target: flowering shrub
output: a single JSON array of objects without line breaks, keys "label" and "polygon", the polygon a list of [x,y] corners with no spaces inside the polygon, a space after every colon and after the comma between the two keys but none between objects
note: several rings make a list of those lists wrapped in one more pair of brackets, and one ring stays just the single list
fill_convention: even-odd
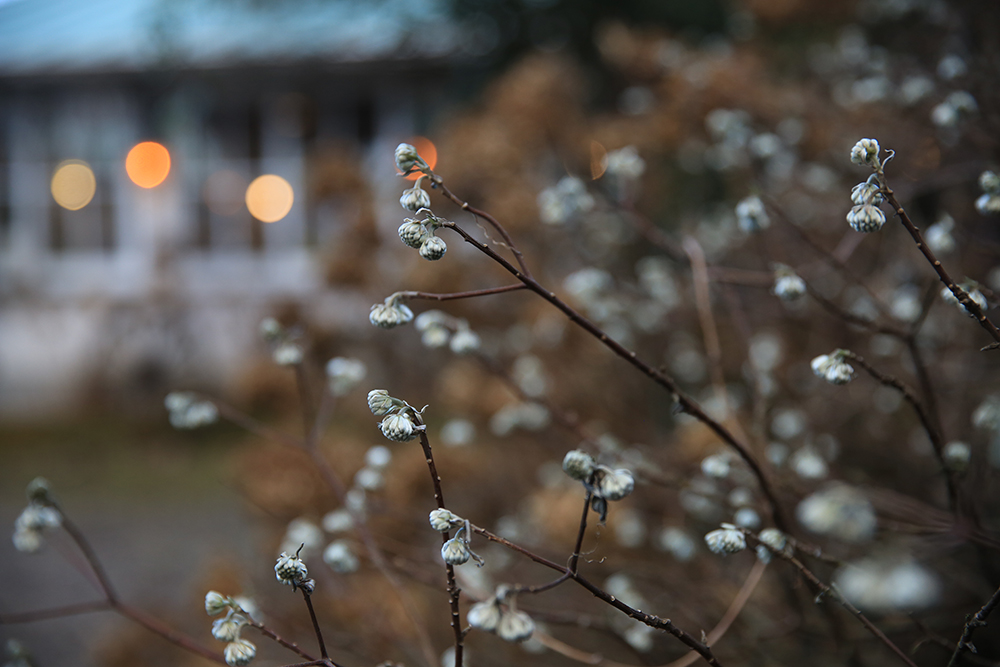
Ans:
[{"label": "flowering shrub", "polygon": [[[228,420],[300,454],[329,497],[288,524],[273,573],[305,602],[293,642],[227,592],[210,592],[204,602],[224,651],[170,632],[118,598],[87,541],[40,483],[15,529],[15,544],[25,552],[42,547],[42,531],[63,527],[80,546],[98,581],[105,605],[207,659],[243,666],[257,657],[250,629],[291,652],[297,664],[355,665],[390,659],[435,666],[447,647],[447,665],[600,663],[613,654],[615,664],[799,662],[814,655],[813,634],[836,659],[916,664],[962,659],[976,626],[992,611],[988,566],[971,567],[976,596],[947,590],[955,564],[995,557],[994,499],[982,484],[1000,465],[1000,400],[995,375],[1000,336],[991,314],[999,277],[983,254],[962,247],[988,244],[1000,179],[979,166],[958,185],[938,185],[933,175],[950,149],[969,148],[980,108],[972,94],[908,75],[891,96],[888,69],[859,30],[845,30],[827,64],[837,80],[824,94],[841,118],[831,121],[805,103],[784,117],[772,102],[799,89],[767,78],[738,57],[624,29],[598,39],[604,58],[627,73],[656,72],[653,109],[592,123],[550,114],[552,106],[576,108],[563,65],[536,61],[510,74],[495,92],[496,117],[474,115],[445,138],[439,174],[406,142],[394,150],[398,172],[420,176],[398,196],[404,218],[387,251],[408,267],[368,313],[390,372],[367,395],[367,439],[377,439],[347,485],[348,467],[323,440],[338,411],[351,412],[374,364],[347,357],[331,358],[321,396],[308,384],[308,341],[271,319],[260,327],[276,362],[300,378],[304,436],[274,430],[232,407],[187,391],[167,397],[171,423],[182,429]],[[905,139],[894,121],[907,108],[937,152]],[[677,181],[714,184],[724,193],[696,206]],[[362,605],[376,605],[394,637],[390,648],[363,618]],[[512,156],[491,143],[498,128],[509,130],[522,151]],[[884,133],[853,130],[863,108],[879,118]],[[572,157],[551,168],[555,151],[530,138],[548,135]],[[354,585],[349,605],[339,605],[340,590]],[[468,189],[496,208],[462,199]]]}]

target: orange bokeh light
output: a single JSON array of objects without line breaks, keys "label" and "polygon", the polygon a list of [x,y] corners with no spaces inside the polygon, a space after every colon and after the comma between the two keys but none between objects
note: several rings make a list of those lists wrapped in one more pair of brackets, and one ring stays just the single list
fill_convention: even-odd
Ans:
[{"label": "orange bokeh light", "polygon": [[282,177],[272,174],[265,174],[254,179],[247,188],[245,198],[246,205],[251,215],[265,223],[271,223],[283,219],[290,211],[294,202],[294,191],[291,185]]},{"label": "orange bokeh light", "polygon": [[[410,139],[408,142],[416,148],[418,153],[425,161],[432,170],[436,165],[438,156],[436,147],[433,142],[425,137],[417,136]],[[422,174],[419,172],[414,172],[405,177],[409,180],[414,181]]]},{"label": "orange bokeh light", "polygon": [[129,177],[136,185],[147,189],[155,187],[165,180],[170,170],[171,163],[170,154],[164,146],[156,142],[149,141],[137,144],[129,152],[126,159],[126,170]]}]

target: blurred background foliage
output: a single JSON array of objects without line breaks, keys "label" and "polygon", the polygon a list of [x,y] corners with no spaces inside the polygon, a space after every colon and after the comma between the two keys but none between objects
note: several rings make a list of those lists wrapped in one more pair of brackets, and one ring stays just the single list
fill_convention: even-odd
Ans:
[{"label": "blurred background foliage", "polygon": [[[861,588],[866,612],[919,665],[945,665],[966,616],[985,601],[997,584],[997,426],[974,418],[999,390],[995,357],[977,351],[989,341],[965,314],[940,299],[940,285],[892,214],[881,233],[861,236],[845,224],[851,186],[868,175],[849,161],[850,148],[860,137],[875,137],[896,155],[887,167],[888,181],[921,229],[951,218],[940,253],[953,275],[976,279],[992,311],[1000,285],[997,221],[976,212],[977,176],[998,163],[1000,5],[990,0],[943,3],[926,0],[666,2],[454,1],[447,7],[474,49],[448,66],[447,105],[424,124],[439,153],[436,170],[457,195],[494,215],[509,229],[538,278],[655,366],[662,366],[769,464],[787,513],[836,480],[860,490],[859,516],[877,515],[877,530],[851,542],[800,521],[793,532],[869,578],[854,578],[838,565],[809,561],[821,578]],[[410,303],[417,312],[438,306],[481,335],[483,360],[423,346],[413,326],[383,332],[366,324],[332,327],[305,302],[289,299],[271,310],[282,325],[299,328],[312,401],[325,387],[322,367],[333,356],[358,357],[369,367],[366,382],[338,404],[321,449],[348,486],[381,438],[361,397],[379,386],[426,411],[449,508],[560,563],[572,545],[582,493],[558,468],[564,452],[579,447],[636,473],[638,489],[587,536],[585,573],[631,604],[670,619],[696,636],[716,626],[754,565],[751,553],[719,559],[704,548],[703,535],[746,508],[768,526],[768,513],[747,470],[732,459],[728,475],[708,474],[724,447],[702,426],[674,412],[668,396],[532,296],[517,292],[467,301]],[[270,563],[297,518],[321,535],[307,560],[319,583],[319,612],[336,659],[346,665],[422,664],[418,643],[397,596],[349,533],[361,569],[343,576],[322,565],[323,519],[340,504],[306,456],[221,424],[192,434],[169,431],[159,401],[170,387],[156,385],[152,401],[123,412],[122,389],[96,378],[85,417],[64,425],[5,425],[0,445],[4,516],[15,517],[21,487],[36,473],[47,475],[70,513],[81,507],[126,594],[210,643],[200,600],[207,588],[252,595],[280,631],[308,645],[309,626],[300,604],[270,578]],[[309,154],[312,192],[349,199],[352,213],[337,241],[319,250],[329,291],[356,289],[376,303],[395,290],[462,291],[506,284],[511,278],[451,235],[445,260],[427,263],[393,237],[406,212],[393,209],[402,181],[385,190],[359,168],[358,146],[326,146]],[[821,599],[788,566],[774,562],[715,651],[724,665],[881,665],[895,659],[840,607]],[[450,642],[439,545],[425,518],[433,503],[424,460],[415,443],[394,444],[382,486],[363,494],[374,532],[440,650]],[[565,586],[521,604],[549,634],[601,664],[664,665],[684,655],[679,643],[621,621],[583,592]],[[844,388],[823,383],[808,368],[814,356],[847,347],[914,387],[921,385],[911,348],[877,327],[916,331],[915,350],[929,370],[942,433],[969,446],[971,462],[961,475],[962,518],[949,514],[943,476],[914,415],[897,394],[862,374]],[[23,638],[50,665],[67,652],[90,664],[201,665],[118,620],[72,619],[0,630]],[[275,428],[301,433],[298,387],[290,370],[275,366],[263,341],[258,354],[221,393],[225,400]],[[5,612],[66,602],[65,591],[87,600],[86,586],[53,576],[57,561],[28,562],[7,545],[1,553],[12,564],[0,597]],[[575,665],[580,655],[531,643],[521,648],[476,631],[469,635],[469,665]],[[547,572],[474,539],[488,566],[460,566],[462,588],[481,597],[501,582],[544,583]],[[791,266],[822,299],[785,303],[772,294],[775,262]],[[716,349],[695,297],[689,254],[696,246],[707,259]],[[762,197],[771,225],[754,235],[741,230],[733,211],[751,193]],[[490,232],[432,190],[432,210],[480,234]],[[632,176],[609,174],[609,154],[631,145],[642,159]],[[983,627],[975,639],[982,665],[1000,653],[997,633]],[[138,549],[148,533],[171,536],[161,551]],[[263,665],[290,660],[257,639]],[[557,189],[571,175],[585,189]],[[550,410],[524,410],[534,397]],[[874,324],[851,324],[837,310]],[[390,166],[388,152],[370,157]]]}]

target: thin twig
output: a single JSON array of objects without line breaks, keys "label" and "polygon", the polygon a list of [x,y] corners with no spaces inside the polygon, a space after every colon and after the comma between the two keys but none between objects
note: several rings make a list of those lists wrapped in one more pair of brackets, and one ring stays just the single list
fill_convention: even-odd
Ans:
[{"label": "thin twig", "polygon": [[405,300],[412,300],[416,299],[442,301],[456,300],[498,294],[524,289],[527,287],[522,283],[498,287],[451,293],[432,293],[416,291],[404,291],[396,293]]},{"label": "thin twig", "polygon": [[475,208],[452,193],[447,187],[440,176],[431,173],[431,179],[434,187],[438,187],[446,197],[461,208],[486,221],[499,233],[507,247],[513,254],[521,272],[531,278],[531,274],[519,249],[515,246],[511,237],[504,227],[492,216],[484,211]]},{"label": "thin twig", "polygon": [[760,540],[755,534],[748,530],[740,529],[751,542],[754,547],[764,545],[770,552],[793,565],[807,581],[811,583],[824,597],[829,597],[837,602],[858,619],[867,630],[886,646],[910,667],[916,667],[912,660],[859,610],[845,598],[835,589],[824,583],[810,570],[789,551],[776,549]]},{"label": "thin twig", "polygon": [[308,609],[316,638],[317,638],[322,658],[327,660],[328,654],[323,636],[315,612],[314,607],[311,600],[311,596],[305,588],[301,588],[304,600]]},{"label": "thin twig", "polygon": [[666,631],[696,652],[710,664],[716,667],[720,664],[709,647],[675,625],[668,619],[662,619],[633,608],[608,593],[568,567],[560,565],[516,544],[494,534],[487,530],[471,524],[472,531],[525,556],[534,561],[551,569],[570,575],[575,582],[593,594],[597,598],[621,611],[630,617],[654,628]]},{"label": "thin twig", "polygon": [[248,614],[244,611],[248,621],[248,625],[255,628],[264,635],[289,650],[295,653],[306,660],[315,660],[317,659],[300,648],[296,643],[286,640],[271,629],[261,623],[256,621]]},{"label": "thin twig", "polygon": [[0,614],[0,625],[12,624],[29,623],[61,617],[81,615],[87,613],[114,610],[113,604],[107,599],[96,601],[33,611],[10,614]]},{"label": "thin twig", "polygon": [[917,247],[931,265],[940,280],[952,293],[961,304],[976,320],[979,324],[996,342],[1000,343],[1000,331],[985,314],[978,304],[973,301],[964,289],[957,285],[928,246],[922,235],[895,197],[893,192],[887,185],[883,185],[881,192],[915,242]]},{"label": "thin twig", "polygon": [[953,511],[959,509],[958,496],[958,481],[954,472],[950,470],[944,458],[944,444],[941,436],[930,419],[926,410],[912,390],[896,378],[882,372],[875,368],[860,356],[852,352],[848,352],[846,356],[863,368],[866,372],[883,385],[891,387],[901,393],[903,397],[913,408],[932,445],[933,450],[946,480],[949,498],[949,506]]},{"label": "thin twig", "polygon": [[[332,467],[319,450],[319,441],[333,410],[333,398],[328,392],[324,391],[312,430],[305,441],[270,428],[234,407],[213,399],[223,417],[250,432],[264,439],[273,441],[285,446],[305,450],[312,460],[321,477],[341,503],[346,506],[347,489]],[[428,667],[437,664],[437,657],[428,633],[417,612],[413,601],[406,591],[401,582],[388,565],[368,525],[364,513],[351,511],[354,526],[371,561],[391,586],[402,604],[403,610],[414,629]]]},{"label": "thin twig", "polygon": [[[460,590],[456,582],[453,565],[446,563],[446,569],[447,589],[449,597],[451,613],[451,624],[455,639],[455,667],[463,667],[463,635],[460,616]],[[439,509],[446,509],[444,502],[441,480],[436,467],[431,446],[424,429],[419,432],[419,438],[431,478],[434,491],[435,500]],[[449,530],[442,533],[443,543],[451,539]]]},{"label": "thin twig", "polygon": [[993,610],[1000,602],[1000,588],[999,588],[983,606],[979,611],[966,621],[962,634],[957,643],[947,667],[956,667],[959,657],[964,650],[968,650],[975,653],[975,649],[971,642],[971,638],[973,633],[976,628],[986,625],[986,619]]},{"label": "thin twig", "polygon": [[636,353],[627,349],[533,278],[521,271],[490,248],[477,240],[453,222],[446,222],[443,226],[453,229],[469,243],[488,256],[521,281],[531,290],[565,314],[569,319],[596,338],[613,352],[671,393],[681,410],[687,413],[707,426],[738,453],[751,469],[768,501],[772,516],[776,525],[786,531],[789,525],[769,479],[760,464],[752,454],[747,446],[730,433],[723,425],[709,416],[695,400],[685,394],[671,377],[638,358]]}]

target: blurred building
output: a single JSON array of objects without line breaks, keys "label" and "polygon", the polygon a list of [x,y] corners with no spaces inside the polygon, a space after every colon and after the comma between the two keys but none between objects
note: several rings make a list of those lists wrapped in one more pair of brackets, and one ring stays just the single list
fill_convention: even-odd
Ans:
[{"label": "blurred building", "polygon": [[[358,214],[323,183],[322,156],[350,154],[371,188],[394,181],[390,155],[395,144],[417,133],[434,114],[445,71],[463,51],[450,21],[433,0],[378,1],[318,0],[0,0],[0,415],[41,414],[70,404],[95,376],[127,386],[171,375],[230,378],[255,345],[255,324],[277,300],[308,301],[315,309],[353,296],[325,288],[320,256],[338,238],[347,217]],[[278,223],[265,224],[249,213],[243,199],[249,182],[261,174],[279,175],[295,193],[291,207]],[[170,174],[157,187],[141,188],[126,173],[126,154],[142,141],[155,141],[169,150]],[[76,166],[66,182],[93,191],[86,205],[58,203],[56,172],[69,161]]]}]

